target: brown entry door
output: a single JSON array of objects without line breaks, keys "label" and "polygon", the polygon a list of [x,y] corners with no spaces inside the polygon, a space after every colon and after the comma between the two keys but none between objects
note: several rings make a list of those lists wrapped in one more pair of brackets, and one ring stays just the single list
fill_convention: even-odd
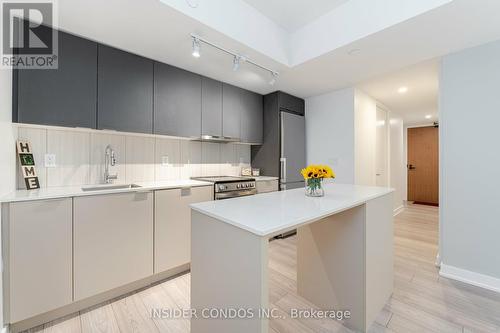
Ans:
[{"label": "brown entry door", "polygon": [[439,205],[439,158],[438,149],[439,139],[437,127],[422,127],[418,128],[408,128],[408,200],[417,203],[435,205]]}]

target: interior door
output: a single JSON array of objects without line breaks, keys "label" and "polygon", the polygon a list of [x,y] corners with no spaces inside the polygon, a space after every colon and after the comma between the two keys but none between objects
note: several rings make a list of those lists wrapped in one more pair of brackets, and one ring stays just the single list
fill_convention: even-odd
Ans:
[{"label": "interior door", "polygon": [[388,115],[386,111],[377,107],[376,116],[376,123],[377,121],[376,130],[376,185],[379,186],[385,187],[389,186],[388,167]]},{"label": "interior door", "polygon": [[305,150],[305,121],[304,116],[302,116],[286,112],[281,112],[281,176],[280,174],[281,183],[285,183],[304,182],[300,172],[305,166],[306,161]]},{"label": "interior door", "polygon": [[439,139],[437,127],[422,127],[418,128],[408,128],[408,200],[416,203],[434,205],[439,205],[439,156],[438,149]]}]

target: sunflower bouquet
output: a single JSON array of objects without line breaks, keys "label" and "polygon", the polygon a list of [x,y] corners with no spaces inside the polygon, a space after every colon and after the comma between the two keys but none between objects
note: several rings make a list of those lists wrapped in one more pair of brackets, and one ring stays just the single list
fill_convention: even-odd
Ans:
[{"label": "sunflower bouquet", "polygon": [[323,196],[324,192],[322,187],[322,183],[323,179],[328,178],[335,178],[335,174],[329,166],[325,165],[310,165],[301,171],[301,173],[306,182],[306,195],[311,196]]}]

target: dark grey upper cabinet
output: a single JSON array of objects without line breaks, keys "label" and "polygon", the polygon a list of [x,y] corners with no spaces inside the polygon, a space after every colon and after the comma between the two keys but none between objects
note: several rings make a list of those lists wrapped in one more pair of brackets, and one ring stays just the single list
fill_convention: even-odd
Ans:
[{"label": "dark grey upper cabinet", "polygon": [[302,99],[288,94],[283,92],[278,92],[278,98],[279,108],[290,112],[299,114],[300,115],[304,115],[305,109],[305,101]]},{"label": "dark grey upper cabinet", "polygon": [[201,109],[202,89],[201,76],[166,64],[155,62],[155,78],[154,131],[157,134],[186,137],[200,137],[201,133]]},{"label": "dark grey upper cabinet", "polygon": [[244,90],[240,88],[227,84],[223,84],[223,129],[222,133],[224,137],[235,138],[241,138],[240,125],[240,120],[242,109],[242,97]]},{"label": "dark grey upper cabinet", "polygon": [[97,43],[65,33],[59,32],[59,39],[58,69],[32,70],[14,70],[14,107],[17,102],[17,108],[13,108],[13,121],[25,123],[71,127],[77,127],[96,128],[96,103],[97,81]]},{"label": "dark grey upper cabinet", "polygon": [[222,119],[223,115],[222,98],[222,82],[203,77],[202,80],[202,128],[201,135],[222,136]]},{"label": "dark grey upper cabinet", "polygon": [[152,133],[153,129],[153,61],[145,58],[103,45],[99,45],[98,72],[98,128],[130,132]]},{"label": "dark grey upper cabinet", "polygon": [[242,96],[241,123],[241,141],[245,143],[261,144],[263,141],[263,96],[259,94],[248,91],[243,91]]}]

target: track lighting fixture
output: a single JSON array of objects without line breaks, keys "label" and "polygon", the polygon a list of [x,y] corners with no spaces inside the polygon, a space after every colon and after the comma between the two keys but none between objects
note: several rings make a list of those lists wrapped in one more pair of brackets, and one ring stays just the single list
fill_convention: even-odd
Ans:
[{"label": "track lighting fixture", "polygon": [[195,58],[199,58],[200,56],[200,42],[198,38],[193,38],[192,45],[192,54]]},{"label": "track lighting fixture", "polygon": [[235,55],[233,61],[233,71],[237,71],[239,69],[241,57]]},{"label": "track lighting fixture", "polygon": [[271,80],[269,82],[270,85],[274,85],[276,82],[277,76],[278,78],[278,73],[276,72],[271,72]]},{"label": "track lighting fixture", "polygon": [[192,33],[191,35],[192,41],[192,55],[197,58],[200,57],[200,47],[201,43],[203,43],[221,51],[230,55],[233,56],[233,71],[237,71],[243,61],[270,73],[271,75],[271,79],[269,83],[272,85],[276,82],[276,78],[278,77],[279,73],[255,62],[242,55],[224,48],[206,40],[197,35]]}]

